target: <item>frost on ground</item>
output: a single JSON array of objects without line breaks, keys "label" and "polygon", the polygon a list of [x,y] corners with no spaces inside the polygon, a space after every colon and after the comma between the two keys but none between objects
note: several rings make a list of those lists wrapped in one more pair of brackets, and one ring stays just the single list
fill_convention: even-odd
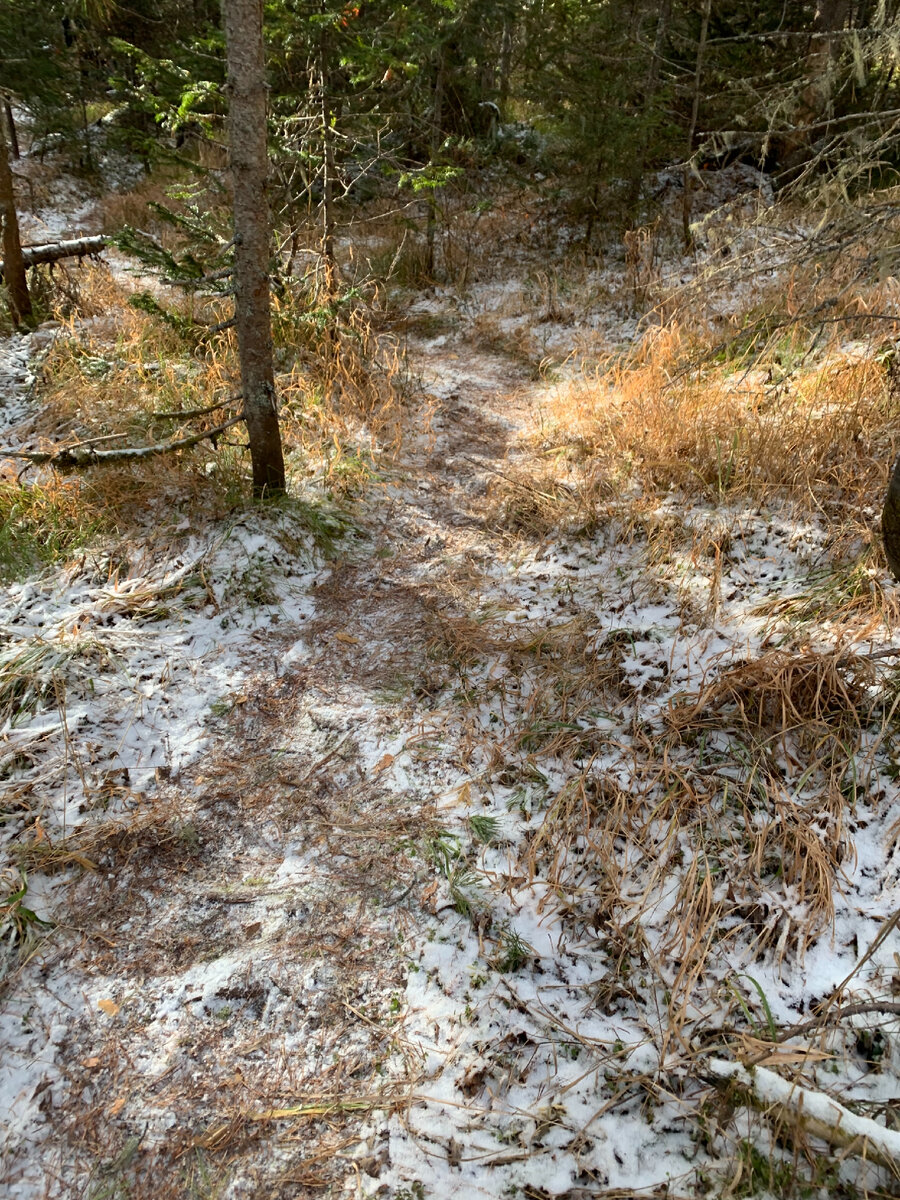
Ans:
[{"label": "frost on ground", "polygon": [[[641,495],[608,498],[593,515],[538,531],[528,522],[547,497],[535,439],[555,401],[534,360],[572,345],[614,348],[636,332],[627,306],[611,316],[582,280],[567,309],[546,276],[473,283],[461,301],[444,294],[411,298],[405,318],[411,357],[432,415],[353,513],[355,527],[326,559],[297,510],[247,511],[115,551],[98,547],[60,568],[5,588],[0,658],[5,926],[0,1102],[9,1114],[0,1178],[8,1196],[563,1197],[662,1195],[885,1195],[896,1189],[898,913],[895,711],[891,586],[878,569],[834,563],[828,522],[771,505]],[[43,333],[6,343],[6,447],[28,421]],[[600,267],[591,286],[618,292],[635,261]]]}]

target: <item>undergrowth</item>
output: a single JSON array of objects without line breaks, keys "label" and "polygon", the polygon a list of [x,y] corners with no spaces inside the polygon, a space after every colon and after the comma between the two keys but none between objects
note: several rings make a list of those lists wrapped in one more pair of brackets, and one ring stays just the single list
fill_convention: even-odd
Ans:
[{"label": "undergrowth", "polygon": [[[507,877],[496,862],[481,870],[477,847],[440,868],[449,881],[465,862],[467,894],[479,895],[477,906],[449,898],[477,932],[486,966],[502,974],[524,968],[529,952],[501,922],[524,879],[540,899],[536,909],[562,945],[600,947],[606,962],[591,990],[591,1004],[609,1019],[630,1016],[647,1029],[661,1068],[639,1080],[607,1067],[607,1078],[638,1088],[648,1110],[681,1079],[696,1083],[709,1053],[786,1072],[800,1086],[841,1098],[830,1071],[853,1080],[852,1054],[865,1057],[866,1071],[882,1069],[884,1036],[848,1027],[843,1004],[860,995],[880,1014],[890,1005],[886,972],[862,972],[867,950],[894,927],[889,913],[851,956],[856,964],[843,984],[813,999],[799,1034],[781,1022],[759,978],[796,981],[835,937],[860,870],[858,848],[895,798],[898,700],[891,637],[900,615],[874,526],[897,440],[898,396],[893,358],[865,324],[860,292],[826,310],[848,317],[836,334],[803,317],[804,292],[795,282],[773,307],[721,321],[715,330],[685,316],[647,331],[631,349],[579,370],[550,397],[528,448],[489,483],[492,523],[515,538],[512,599],[440,617],[430,647],[458,707],[463,758],[474,774],[465,799],[486,811],[464,819],[474,842],[490,848],[503,821],[521,822]],[[720,1157],[721,1175],[701,1169],[696,1180],[716,1195],[889,1194],[882,1182],[818,1146],[801,1121],[721,1097],[704,1147]],[[656,641],[651,614],[659,607],[679,617]],[[705,1113],[691,1108],[688,1089],[678,1092],[684,1118],[702,1130]],[[523,600],[530,580],[544,616],[533,618]],[[865,1110],[893,1127],[889,1107],[874,1100]],[[560,590],[559,613],[546,606],[552,579]],[[567,604],[559,562],[574,573]],[[888,856],[900,825],[885,833]],[[542,564],[559,553],[555,572]]]},{"label": "undergrowth", "polygon": [[[37,390],[41,405],[30,425],[40,445],[108,448],[166,443],[216,426],[239,412],[239,374],[234,336],[228,331],[198,340],[195,331],[223,318],[222,300],[171,293],[152,305],[128,303],[133,297],[100,266],[81,272],[78,310],[61,304],[56,311],[64,326],[44,362]],[[313,309],[308,291],[275,297],[276,356],[284,368],[276,378],[290,489],[304,497],[316,492],[341,504],[378,479],[381,464],[398,450],[409,405],[405,369],[395,346],[376,336],[361,304],[349,302],[341,313]],[[82,534],[104,527],[147,529],[220,517],[249,501],[249,463],[243,430],[239,426],[196,446],[143,463],[129,462],[93,467],[80,485],[70,480],[40,486],[31,507],[48,488],[58,509],[62,497],[79,494]],[[29,562],[27,505],[20,497],[8,535],[22,544],[1,558]],[[44,503],[47,522],[74,546],[79,538],[66,519]],[[334,539],[316,501],[303,498],[320,539]],[[51,560],[55,555],[53,538],[45,549]],[[3,500],[10,510],[15,502],[11,491]]]},{"label": "undergrowth", "polygon": [[103,531],[109,528],[109,521],[89,503],[88,490],[76,482],[52,477],[47,480],[28,484],[9,479],[0,480],[0,582],[8,582],[25,577],[45,567],[65,560],[90,543]]},{"label": "undergrowth", "polygon": [[721,503],[743,498],[760,504],[783,499],[806,511],[836,513],[839,505],[856,512],[879,495],[894,448],[898,403],[883,363],[874,355],[864,357],[836,348],[787,378],[773,379],[765,356],[750,369],[738,362],[718,365],[704,360],[708,344],[676,325],[648,335],[631,355],[597,367],[560,389],[553,409],[558,434],[588,461],[584,486],[598,501],[639,486],[661,495],[675,488],[679,493]]},{"label": "undergrowth", "polygon": [[[870,524],[896,442],[897,397],[889,358],[838,343],[814,346],[788,295],[784,312],[753,313],[714,333],[673,321],[559,387],[538,441],[543,454],[491,477],[489,522],[522,541],[560,542],[559,529],[592,555],[634,548],[641,571],[629,574],[623,555],[591,592],[558,583],[561,614],[511,620],[509,605],[432,612],[422,691],[443,692],[442,719],[459,724],[459,762],[472,770],[467,792],[485,807],[463,817],[461,834],[438,827],[421,835],[422,854],[441,881],[437,900],[477,930],[482,964],[509,984],[538,957],[496,897],[500,889],[539,892],[538,913],[573,942],[601,947],[605,969],[590,982],[585,1004],[607,1017],[638,1013],[656,1044],[659,1068],[628,1075],[626,1047],[604,1047],[606,1080],[632,1088],[648,1111],[677,1087],[683,1115],[725,1175],[697,1176],[707,1195],[854,1193],[799,1127],[766,1127],[767,1114],[740,1115],[734,1097],[689,1094],[710,1051],[809,1072],[847,1049],[838,1018],[825,1007],[811,1014],[820,1057],[778,1059],[784,1034],[757,974],[802,971],[814,945],[832,936],[842,891],[854,865],[859,816],[886,801],[886,780],[897,777],[897,669],[861,648],[861,638],[883,638],[900,616]],[[410,410],[404,363],[393,342],[379,337],[360,293],[324,303],[312,279],[287,273],[274,302],[284,437],[297,498],[285,502],[281,545],[292,556],[304,545],[292,521],[330,556],[354,525],[342,505],[383,477],[402,441]],[[197,337],[186,329],[222,316],[220,301],[165,295],[168,321],[150,304],[139,308],[98,268],[82,282],[82,304],[97,317],[87,328],[72,318],[45,365],[35,434],[45,440],[101,438],[144,442],[214,425],[236,411],[236,356],[232,336]],[[14,575],[63,558],[101,532],[216,519],[248,506],[244,446],[235,432],[170,460],[93,471],[89,479],[0,484],[0,569]],[[687,682],[674,683],[677,639],[719,638],[743,505],[750,525],[768,508],[831,525],[822,554],[789,589],[749,588],[743,617],[769,623],[751,647],[693,660]],[[8,649],[0,662],[0,717],[12,721],[50,699],[66,664],[86,676],[105,664],[89,633]],[[228,584],[240,604],[263,608],[278,600],[269,567],[250,555]],[[476,270],[468,244],[479,221],[473,215],[460,234],[443,239],[441,267],[463,281]],[[93,863],[96,846],[27,846],[29,867]],[[653,606],[677,593],[681,626],[658,655]],[[16,943],[29,932],[30,915],[13,892],[2,913]],[[395,264],[403,283],[423,268],[412,249]],[[706,581],[701,601],[679,582],[688,569]],[[507,214],[485,214],[484,228],[498,230]],[[653,662],[637,677],[639,647]],[[559,296],[547,285],[548,312]],[[214,413],[184,416],[215,403]]]}]

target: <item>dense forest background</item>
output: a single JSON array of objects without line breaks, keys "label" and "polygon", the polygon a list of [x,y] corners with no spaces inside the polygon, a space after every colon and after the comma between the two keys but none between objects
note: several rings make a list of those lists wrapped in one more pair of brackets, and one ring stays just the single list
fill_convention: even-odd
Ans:
[{"label": "dense forest background", "polygon": [[[287,1],[264,4],[269,76],[273,210],[280,225],[293,230],[328,194],[333,203],[412,192],[432,195],[480,168],[540,169],[564,188],[589,242],[596,227],[639,225],[652,209],[654,171],[677,164],[694,174],[739,159],[767,170],[780,188],[832,181],[845,196],[882,179],[893,167],[895,148],[897,16],[886,3],[744,4],[539,3],[306,4]],[[63,148],[86,172],[98,167],[90,128],[102,122],[110,141],[151,167],[165,161],[201,168],[224,142],[224,45],[218,4],[210,1],[117,4],[110,0],[32,4],[7,0],[0,10],[4,46],[3,82],[8,98],[28,111],[38,142]]]}]

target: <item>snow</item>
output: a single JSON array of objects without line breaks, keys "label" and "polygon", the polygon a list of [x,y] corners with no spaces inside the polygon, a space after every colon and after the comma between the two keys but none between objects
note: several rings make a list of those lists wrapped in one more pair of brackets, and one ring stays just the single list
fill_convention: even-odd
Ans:
[{"label": "snow", "polygon": [[893,1164],[900,1160],[900,1133],[885,1128],[873,1120],[857,1115],[827,1096],[799,1086],[762,1067],[747,1070],[740,1064],[710,1059],[709,1070],[721,1079],[734,1080],[747,1089],[763,1104],[779,1104],[796,1111],[801,1120],[811,1124],[817,1132],[828,1131],[839,1144],[846,1145],[857,1139],[861,1140],[869,1156],[877,1156]]},{"label": "snow", "polygon": [[[868,730],[855,757],[859,793],[840,807],[842,858],[834,879],[834,913],[804,946],[800,930],[810,913],[800,885],[763,866],[768,838],[777,851],[792,801],[824,845],[838,817],[785,746],[778,751],[783,795],[750,811],[728,813],[728,787],[742,781],[727,722],[689,743],[673,733],[673,712],[731,666],[760,658],[783,628],[761,602],[807,594],[825,558],[828,528],[779,510],[661,497],[653,519],[681,518],[684,535],[662,563],[613,510],[595,534],[519,541],[493,529],[484,511],[493,465],[525,456],[517,437],[553,395],[552,380],[527,378],[484,334],[527,332],[541,352],[566,353],[576,334],[609,349],[639,334],[633,313],[608,310],[604,297],[622,288],[624,264],[614,261],[583,280],[586,303],[572,323],[535,320],[534,293],[517,278],[473,282],[461,306],[440,291],[411,305],[412,317],[458,317],[465,328],[410,340],[425,390],[439,406],[430,428],[411,436],[402,470],[361,507],[371,538],[350,538],[330,565],[290,514],[243,513],[198,529],[181,526],[117,571],[101,552],[4,588],[0,664],[36,653],[35,693],[0,730],[4,786],[25,798],[0,825],[0,846],[10,851],[37,835],[58,847],[73,837],[97,870],[29,871],[27,904],[60,926],[27,964],[13,963],[0,1017],[0,1108],[9,1114],[0,1181],[14,1200],[58,1194],[94,1169],[66,1122],[90,1118],[105,1161],[131,1136],[145,1155],[193,1151],[211,1129],[321,1096],[385,1094],[353,1128],[355,1160],[338,1167],[346,1195],[460,1197],[694,1188],[700,1167],[724,1190],[734,1168],[697,1140],[697,1108],[711,1093],[708,1074],[750,1080],[767,1101],[783,1102],[796,1086],[763,1065],[747,1076],[727,1026],[763,1037],[769,1015],[781,1027],[802,1021],[854,971],[900,902],[895,823],[897,793],[890,747]],[[856,1026],[825,1033],[830,1059],[805,1066],[804,1106],[896,1155],[897,1135],[846,1107],[895,1099],[900,1067],[890,1054],[873,1070],[853,1053]],[[34,407],[33,376],[56,331],[51,326],[0,345],[3,445],[14,447]],[[288,1170],[298,1138],[289,1123],[223,1180],[222,1196],[259,1195],[257,1169]],[[900,936],[892,928],[853,977],[845,1001],[892,994]],[[716,934],[696,982],[684,977],[697,953],[681,923],[707,883]],[[697,795],[675,814],[647,770],[646,747],[655,740]],[[714,567],[690,545],[693,534],[731,531],[713,603]],[[54,236],[77,231],[78,210],[39,218]],[[471,632],[441,658],[440,622],[456,621]],[[607,662],[611,679],[579,702],[583,673]],[[879,626],[846,650],[894,645],[892,630]],[[754,852],[759,863],[751,904],[738,885]],[[762,180],[741,168],[737,182],[769,202]],[[627,801],[635,820],[605,827],[603,818]],[[809,647],[829,651],[830,630],[809,626]],[[697,269],[683,258],[665,263],[671,276]],[[684,1019],[674,1036],[672,996]],[[570,689],[571,711],[553,706]],[[494,820],[480,839],[476,817]]]}]

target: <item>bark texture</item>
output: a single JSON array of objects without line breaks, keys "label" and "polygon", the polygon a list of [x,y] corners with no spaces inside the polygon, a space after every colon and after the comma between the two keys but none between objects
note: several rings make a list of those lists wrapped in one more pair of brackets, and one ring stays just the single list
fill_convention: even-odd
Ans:
[{"label": "bark texture", "polygon": [[[104,235],[93,235],[81,238],[21,248],[22,257],[25,267],[56,262],[69,257],[85,257],[97,255],[103,250],[108,240]],[[0,265],[0,279],[5,275],[5,260]]]},{"label": "bark texture", "polygon": [[21,246],[7,142],[5,132],[0,124],[0,216],[2,220],[2,235],[4,274],[12,317],[17,325],[27,321],[32,317],[32,305],[27,283],[25,264]]},{"label": "bark texture", "polygon": [[[333,114],[330,93],[331,88],[330,49],[328,42],[327,26],[323,22],[319,45],[320,116],[322,140],[322,253],[324,268],[324,295],[329,302],[337,296],[337,272],[334,245],[336,222],[334,208],[334,191],[336,174],[334,144]],[[321,10],[325,13],[324,3]]]},{"label": "bark texture", "polygon": [[10,153],[13,160],[18,160],[20,157],[20,149],[14,116],[11,105],[8,99],[4,99],[3,105],[5,114],[7,134],[8,136]]},{"label": "bark texture", "polygon": [[813,33],[806,61],[806,75],[807,83],[802,94],[797,119],[800,124],[809,126],[829,114],[834,84],[834,69],[841,52],[841,33],[850,15],[851,9],[850,0],[819,0],[813,20]]},{"label": "bark texture", "polygon": [[234,197],[235,261],[234,273],[236,326],[245,414],[250,446],[254,490],[258,495],[285,491],[285,472],[275,395],[271,327],[269,279],[269,225],[266,184],[268,170],[263,32],[263,0],[222,0],[227,48],[230,160]]},{"label": "bark texture", "polygon": [[794,118],[795,129],[784,137],[779,156],[792,178],[800,170],[811,155],[815,132],[821,138],[826,136],[827,128],[821,123],[830,117],[837,65],[842,49],[842,32],[851,14],[850,0],[818,0],[812,24],[812,33],[805,61],[805,83],[799,96]]},{"label": "bark texture", "polygon": [[691,160],[694,150],[694,141],[698,121],[702,78],[711,10],[711,0],[704,0],[700,33],[696,61],[690,125],[687,142],[687,151],[683,177],[682,225],[685,249],[690,250],[693,245],[693,236],[690,229],[693,209],[693,190],[694,178]]},{"label": "bark texture", "polygon": [[894,466],[891,476],[882,514],[882,533],[887,563],[896,580],[900,581],[900,458]]}]

